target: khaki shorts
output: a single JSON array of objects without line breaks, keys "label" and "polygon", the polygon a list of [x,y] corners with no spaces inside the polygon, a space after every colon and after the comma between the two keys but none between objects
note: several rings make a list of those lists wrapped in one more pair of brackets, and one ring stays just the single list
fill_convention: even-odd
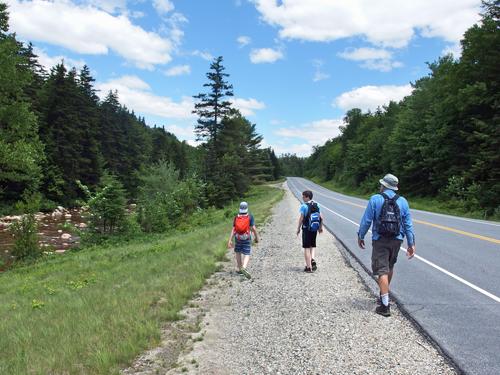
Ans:
[{"label": "khaki shorts", "polygon": [[372,270],[373,274],[378,276],[382,275],[387,274],[392,270],[396,262],[402,242],[402,240],[397,239],[393,239],[379,238],[381,239],[372,242]]}]

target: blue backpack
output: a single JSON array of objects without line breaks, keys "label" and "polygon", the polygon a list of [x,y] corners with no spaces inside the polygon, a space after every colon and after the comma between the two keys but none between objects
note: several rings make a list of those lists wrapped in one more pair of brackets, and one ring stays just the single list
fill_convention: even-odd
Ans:
[{"label": "blue backpack", "polygon": [[319,230],[321,221],[321,218],[318,205],[314,202],[310,203],[306,203],[308,207],[308,212],[306,216],[306,223],[305,228],[312,232],[315,232]]}]

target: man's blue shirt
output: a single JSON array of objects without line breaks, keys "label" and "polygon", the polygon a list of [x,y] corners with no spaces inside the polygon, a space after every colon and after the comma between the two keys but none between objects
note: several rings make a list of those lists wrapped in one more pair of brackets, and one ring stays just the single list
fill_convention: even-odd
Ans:
[{"label": "man's blue shirt", "polygon": [[[372,233],[372,240],[377,240],[381,238],[377,230],[377,219],[380,215],[384,201],[384,197],[379,194],[375,194],[370,198],[364,214],[361,220],[358,235],[360,239],[363,239],[373,222]],[[407,200],[403,197],[399,197],[397,201],[400,210],[401,218],[401,226],[400,233],[397,237],[397,239],[403,240],[406,234],[408,246],[411,246],[415,243],[415,239],[409,206]],[[394,197],[396,194],[393,190],[387,189],[383,192],[390,198]]]}]

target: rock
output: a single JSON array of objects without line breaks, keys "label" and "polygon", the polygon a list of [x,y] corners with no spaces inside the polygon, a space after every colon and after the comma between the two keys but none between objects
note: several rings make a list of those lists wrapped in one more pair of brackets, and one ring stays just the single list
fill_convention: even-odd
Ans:
[{"label": "rock", "polygon": [[70,214],[66,214],[63,216],[67,219],[71,218],[73,216]]},{"label": "rock", "polygon": [[61,211],[59,212],[63,212],[66,211],[64,207],[60,206],[58,206],[56,210]]},{"label": "rock", "polygon": [[87,224],[82,222],[83,223],[79,223],[78,226],[77,224],[78,228],[82,229],[87,228]]},{"label": "rock", "polygon": [[64,232],[61,230],[56,231],[59,233],[60,233]]},{"label": "rock", "polygon": [[58,218],[62,217],[62,212],[55,210],[57,211],[52,212],[51,216],[53,217],[51,218]]},{"label": "rock", "polygon": [[66,252],[66,250],[64,249],[59,249],[54,251],[56,252],[54,253],[61,254],[62,254]]},{"label": "rock", "polygon": [[67,233],[63,233],[61,236],[61,239],[66,240],[71,238],[71,234]]},{"label": "rock", "polygon": [[135,210],[137,206],[136,204],[130,204],[129,207],[131,210]]}]

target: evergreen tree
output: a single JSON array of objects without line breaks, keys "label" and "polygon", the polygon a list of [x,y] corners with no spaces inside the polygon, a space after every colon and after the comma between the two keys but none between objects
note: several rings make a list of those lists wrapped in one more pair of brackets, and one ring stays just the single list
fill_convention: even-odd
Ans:
[{"label": "evergreen tree", "polygon": [[38,127],[36,117],[32,110],[25,92],[32,79],[31,72],[26,67],[28,62],[22,51],[22,45],[16,41],[14,35],[8,33],[8,16],[6,4],[0,2],[0,200],[4,203],[11,203],[20,200],[22,194],[28,191],[35,192],[38,187],[41,175],[40,163],[43,159],[43,147],[39,140],[37,132]]}]

